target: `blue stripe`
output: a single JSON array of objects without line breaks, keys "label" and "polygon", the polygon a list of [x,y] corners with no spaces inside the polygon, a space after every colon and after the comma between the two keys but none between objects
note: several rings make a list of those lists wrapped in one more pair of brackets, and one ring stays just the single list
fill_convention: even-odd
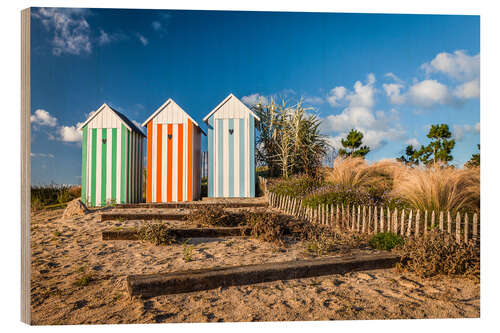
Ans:
[{"label": "blue stripe", "polygon": [[255,139],[254,118],[250,116],[250,131],[249,135],[250,151],[250,160],[249,158],[250,166],[250,197],[255,197]]},{"label": "blue stripe", "polygon": [[213,144],[214,146],[213,139],[213,117],[209,117],[208,136],[208,197],[214,197],[214,170],[213,155],[214,149]]},{"label": "blue stripe", "polygon": [[228,169],[229,175],[229,197],[234,197],[234,134],[235,136],[234,129],[234,119],[228,119],[228,147],[229,151],[228,158],[229,171]]},{"label": "blue stripe", "polygon": [[240,193],[239,194],[240,198],[245,196],[245,137],[246,133],[245,128],[245,119],[239,119],[239,127],[240,131],[239,136],[239,157],[240,161],[239,166],[240,171],[239,174],[239,180],[240,184],[239,189]]},{"label": "blue stripe", "polygon": [[216,193],[217,198],[218,197],[223,197],[224,194],[223,189],[223,153],[224,148],[223,135],[224,128],[223,127],[223,121],[222,119],[218,119],[216,120],[217,124],[217,146],[218,152],[217,150],[218,156],[217,155],[218,161],[218,173],[217,177],[218,187],[218,193]]}]

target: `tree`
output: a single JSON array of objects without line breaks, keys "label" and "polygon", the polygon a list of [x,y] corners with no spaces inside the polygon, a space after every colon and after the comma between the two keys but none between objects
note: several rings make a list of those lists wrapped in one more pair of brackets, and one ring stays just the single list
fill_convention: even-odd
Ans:
[{"label": "tree", "polygon": [[[472,154],[472,155],[471,159],[464,164],[464,167],[470,169],[470,168],[479,167],[480,165],[480,152],[476,153],[478,154]],[[478,149],[479,151],[480,149],[480,144],[477,145]]]},{"label": "tree", "polygon": [[436,163],[443,163],[447,165],[449,161],[453,160],[451,153],[455,145],[455,140],[450,138],[452,135],[447,124],[435,124],[437,125],[432,125],[427,136],[432,141],[426,146],[421,145],[420,149],[416,150],[412,145],[406,146],[405,154],[397,159],[404,163],[418,165],[420,161],[427,166],[436,165]]},{"label": "tree", "polygon": [[344,148],[339,149],[338,154],[342,157],[363,157],[367,155],[370,151],[369,147],[365,145],[362,146],[362,140],[364,136],[361,132],[354,129],[351,129],[346,138],[341,140],[341,143]]}]

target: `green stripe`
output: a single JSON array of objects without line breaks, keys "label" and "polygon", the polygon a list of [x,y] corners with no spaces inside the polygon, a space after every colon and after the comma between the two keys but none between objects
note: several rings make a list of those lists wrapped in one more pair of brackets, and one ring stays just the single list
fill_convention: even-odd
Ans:
[{"label": "green stripe", "polygon": [[106,188],[107,178],[106,180],[107,174],[107,145],[108,147],[107,138],[107,129],[103,127],[102,132],[102,141],[100,144],[102,145],[101,154],[101,206],[106,206],[107,202],[106,201]]},{"label": "green stripe", "polygon": [[117,172],[116,168],[117,164],[117,128],[113,128],[112,131],[112,173],[111,178],[112,182],[111,189],[111,198],[114,203],[116,203],[116,181]]},{"label": "green stripe", "polygon": [[91,178],[91,205],[92,207],[96,206],[96,167],[97,169],[96,161],[97,155],[97,129],[93,128],[95,129],[92,129],[92,157]]},{"label": "green stripe", "polygon": [[126,175],[126,137],[127,131],[126,127],[122,124],[121,133],[121,178],[120,180],[121,184],[120,203],[125,203],[126,185],[125,179],[127,178]]},{"label": "green stripe", "polygon": [[126,187],[126,194],[127,202],[130,202],[130,189],[129,189],[131,173],[130,164],[131,155],[130,146],[130,132],[127,131],[127,168]]},{"label": "green stripe", "polygon": [[88,204],[87,202],[86,193],[87,179],[86,181],[87,167],[87,127],[86,125],[83,129],[82,140],[82,166],[81,170],[82,174],[81,179],[81,200],[84,204]]}]

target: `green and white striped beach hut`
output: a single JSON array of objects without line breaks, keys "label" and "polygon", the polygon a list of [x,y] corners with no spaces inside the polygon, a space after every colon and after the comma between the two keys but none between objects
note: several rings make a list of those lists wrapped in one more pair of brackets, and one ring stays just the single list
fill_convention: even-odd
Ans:
[{"label": "green and white striped beach hut", "polygon": [[114,203],[137,203],[142,201],[144,141],[145,135],[137,126],[126,117],[106,104],[104,104],[91,115],[79,128],[82,132],[82,154],[81,199],[87,206],[103,206]]}]

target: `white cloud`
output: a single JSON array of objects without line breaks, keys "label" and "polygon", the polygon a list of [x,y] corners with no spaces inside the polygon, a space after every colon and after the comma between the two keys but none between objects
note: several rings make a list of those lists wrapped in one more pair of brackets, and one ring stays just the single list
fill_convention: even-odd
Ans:
[{"label": "white cloud", "polygon": [[304,102],[306,103],[313,104],[322,104],[324,101],[322,97],[316,96],[312,96],[304,98]]},{"label": "white cloud", "polygon": [[128,39],[128,36],[122,33],[108,33],[101,29],[100,30],[100,34],[97,40],[99,45],[104,45],[109,44],[113,42],[120,41],[126,39]]},{"label": "white cloud", "polygon": [[425,80],[416,83],[409,88],[408,92],[408,96],[411,102],[416,105],[420,107],[427,108],[434,106],[436,104],[446,104],[451,102],[451,95],[446,85],[442,84],[435,80]]},{"label": "white cloud", "polygon": [[474,131],[477,133],[481,132],[480,131],[480,122],[479,122],[475,124],[474,127]]},{"label": "white cloud", "polygon": [[52,154],[48,153],[49,154],[41,153],[31,153],[30,156],[33,157],[51,158],[52,158],[56,157]]},{"label": "white cloud", "polygon": [[45,110],[41,109],[37,109],[33,115],[31,115],[30,119],[32,124],[35,125],[54,127],[57,125],[57,118],[54,117],[50,115],[50,113]]},{"label": "white cloud", "polygon": [[57,56],[64,54],[80,55],[81,54],[90,54],[92,51],[92,45],[90,37],[91,29],[85,17],[87,10],[67,8],[41,8],[33,13],[33,17],[40,20],[46,29],[53,32],[52,45],[52,53]]},{"label": "white cloud", "polygon": [[400,83],[404,82],[397,76],[394,73],[391,72],[387,73],[383,76],[391,78],[395,81],[399,83]]},{"label": "white cloud", "polygon": [[157,31],[161,30],[162,28],[162,24],[158,21],[153,21],[152,24],[153,29]]},{"label": "white cloud", "polygon": [[60,141],[74,143],[80,143],[82,139],[82,133],[78,128],[84,123],[78,123],[74,126],[61,126],[58,130],[59,138],[58,138]]},{"label": "white cloud", "polygon": [[420,143],[417,138],[412,138],[408,139],[405,143],[408,145],[412,145],[414,148],[418,148],[420,145]]},{"label": "white cloud", "polygon": [[456,87],[454,94],[457,97],[461,99],[465,99],[478,98],[480,97],[480,86],[479,79],[476,79],[469,81],[462,84]]},{"label": "white cloud", "polygon": [[111,41],[111,39],[108,33],[107,33],[101,29],[100,31],[100,35],[98,39],[98,41],[100,45],[104,45],[110,43]]},{"label": "white cloud", "polygon": [[251,106],[258,104],[260,102],[264,103],[262,104],[267,104],[269,103],[269,99],[265,96],[256,93],[246,96],[243,96],[242,99],[241,99],[244,104]]},{"label": "white cloud", "polygon": [[137,36],[139,40],[143,45],[144,46],[148,45],[149,42],[147,38],[140,34],[137,34]]},{"label": "white cloud", "polygon": [[392,104],[402,104],[406,101],[406,97],[400,93],[403,88],[403,85],[398,83],[391,83],[389,84],[383,84],[383,87],[385,91],[387,96]]},{"label": "white cloud", "polygon": [[332,89],[331,90],[327,97],[327,100],[329,104],[333,107],[339,106],[340,105],[339,101],[343,99],[346,95],[347,91],[346,87],[340,86]]},{"label": "white cloud", "polygon": [[394,109],[388,112],[381,111],[373,112],[375,90],[374,86],[375,80],[375,76],[370,74],[365,85],[358,81],[354,84],[354,91],[347,92],[347,89],[336,89],[344,87],[339,87],[332,89],[330,96],[336,97],[335,104],[344,96],[348,103],[347,107],[339,114],[329,116],[323,119],[321,126],[321,130],[325,133],[337,133],[329,139],[333,146],[339,148],[341,138],[346,136],[351,129],[356,129],[360,131],[364,134],[363,142],[373,149],[379,148],[387,142],[391,140],[400,140],[404,135],[404,131],[400,125],[398,112]]},{"label": "white cloud", "polygon": [[458,80],[471,80],[479,77],[480,71],[480,55],[479,53],[473,56],[469,56],[465,51],[458,50],[453,53],[441,52],[431,61],[422,65],[421,68],[424,69],[427,74],[434,73],[441,73]]},{"label": "white cloud", "polygon": [[474,125],[465,124],[463,125],[453,125],[453,138],[458,141],[460,141],[469,133],[479,133],[480,131],[480,124],[479,122]]}]

